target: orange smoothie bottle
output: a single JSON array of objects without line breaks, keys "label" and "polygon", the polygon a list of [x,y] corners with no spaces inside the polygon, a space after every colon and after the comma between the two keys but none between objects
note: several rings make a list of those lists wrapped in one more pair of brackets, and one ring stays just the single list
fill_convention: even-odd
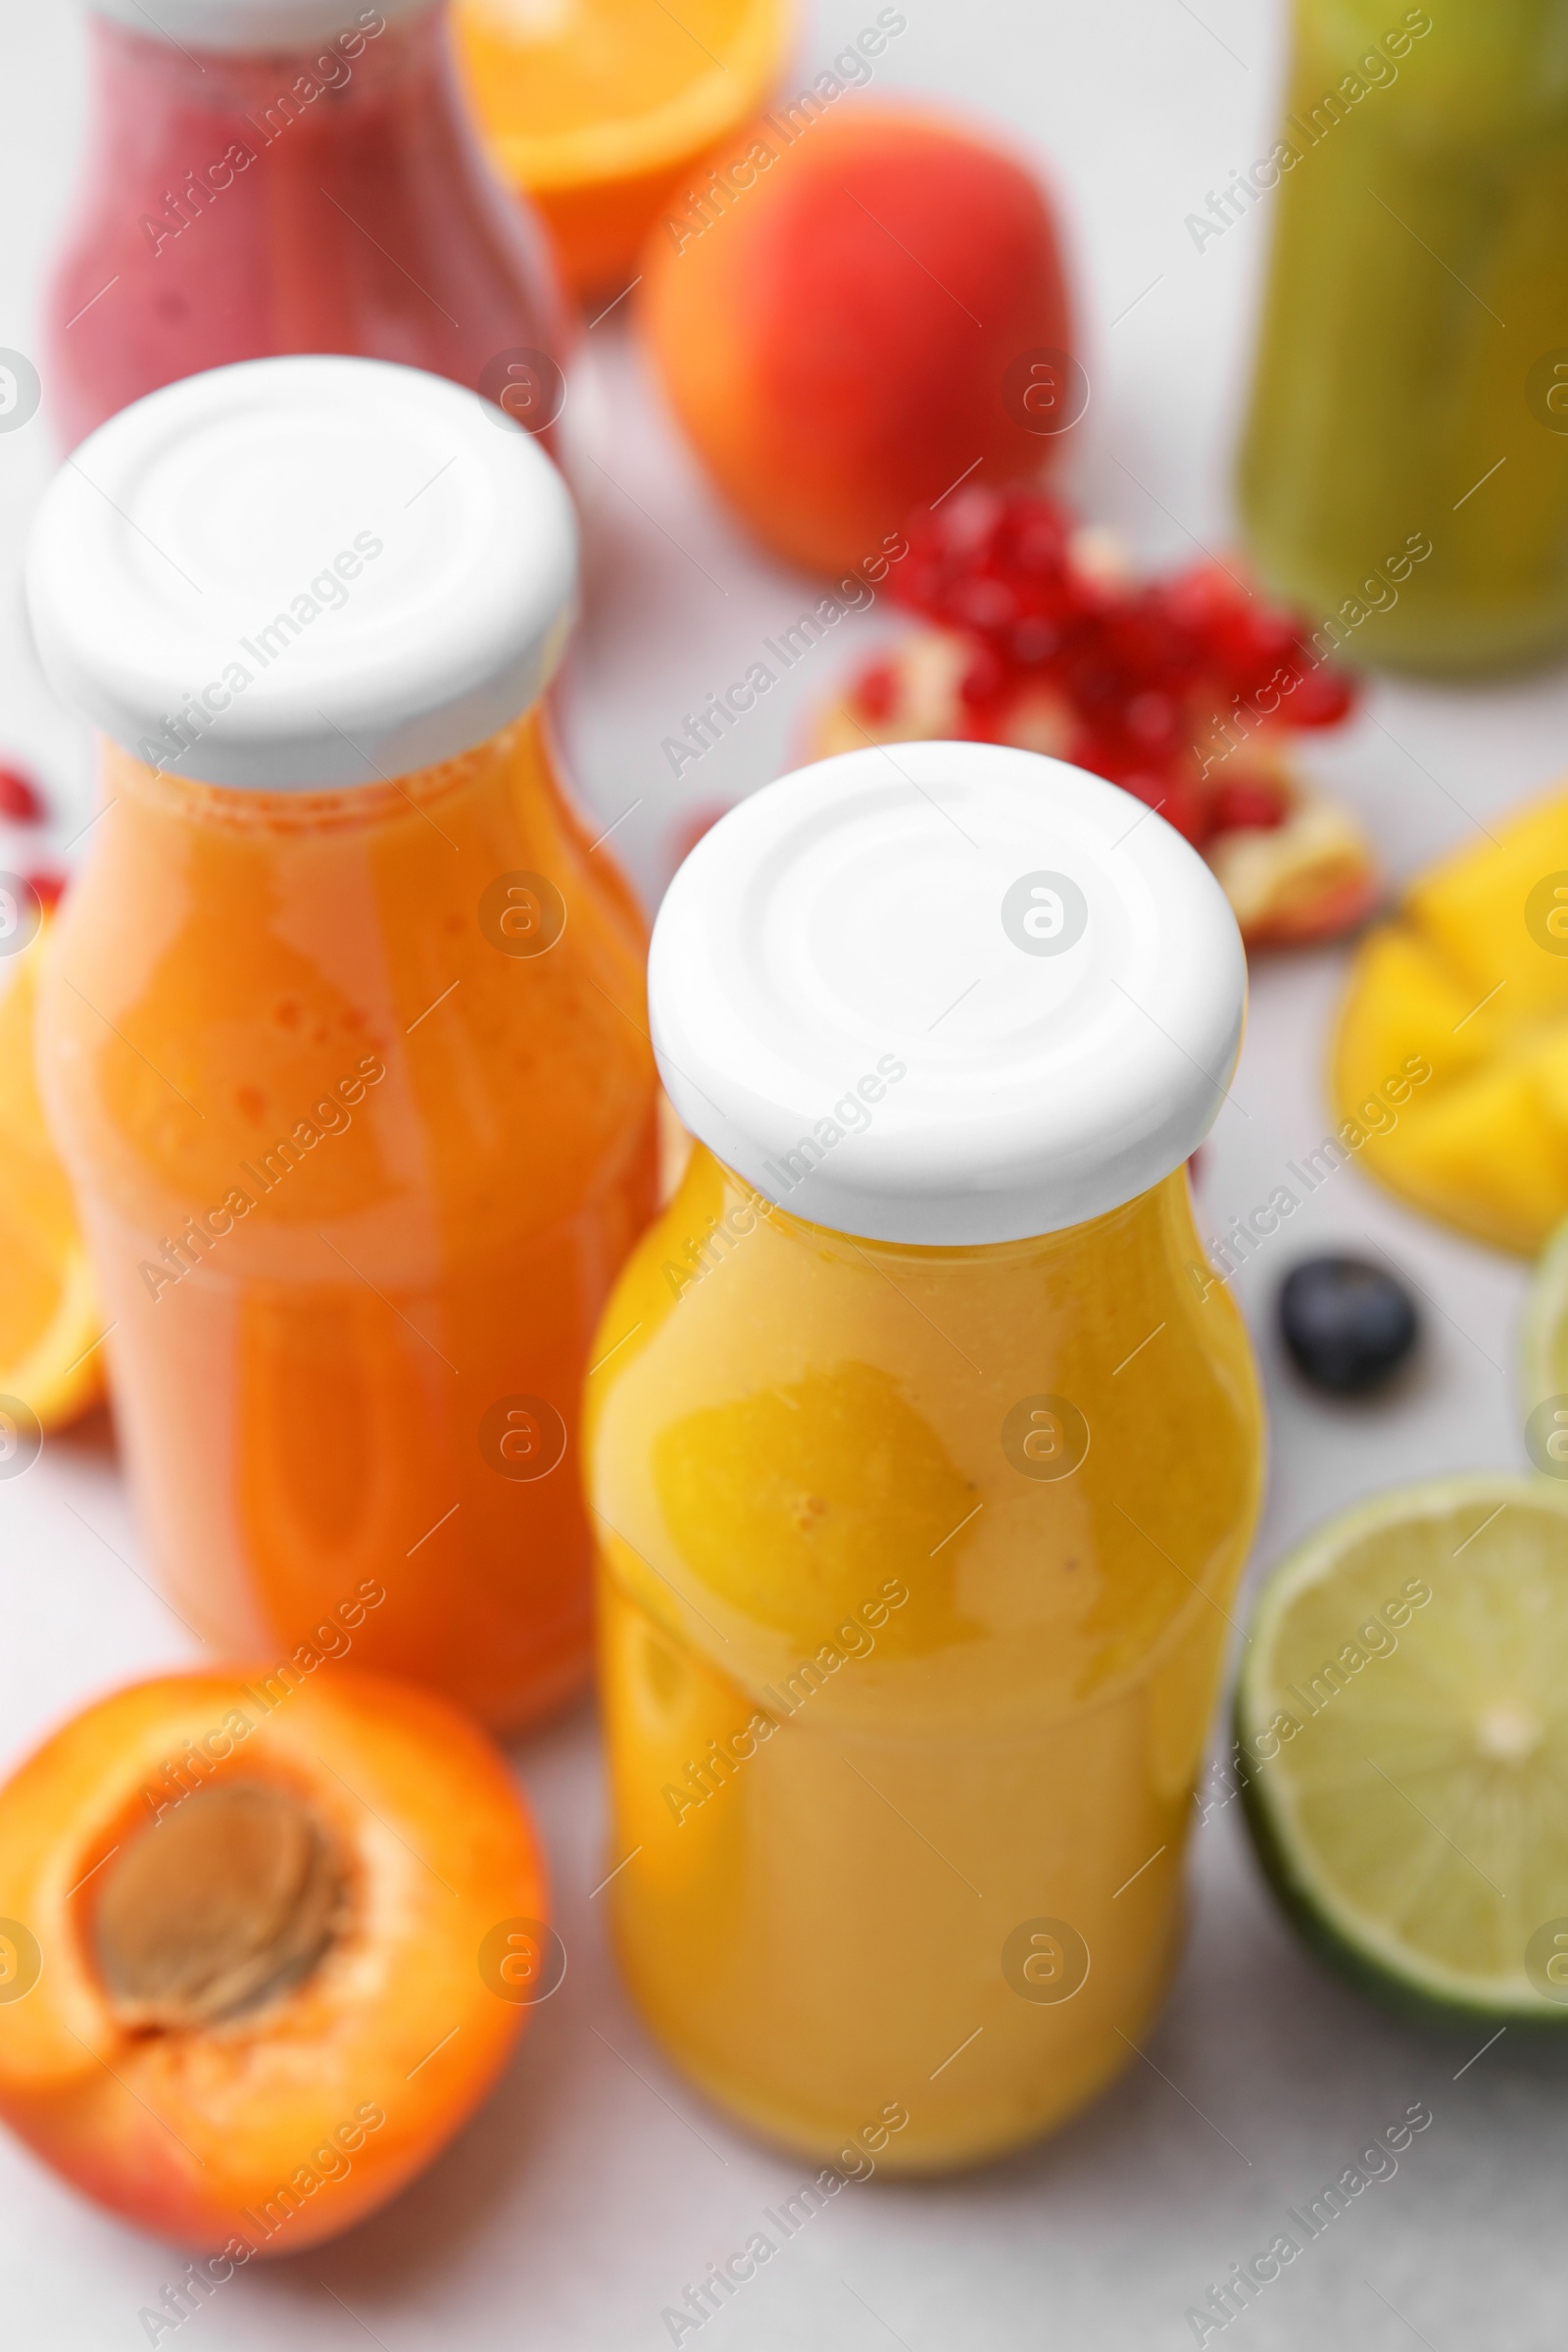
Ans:
[{"label": "orange smoothie bottle", "polygon": [[622,1971],[650,2026],[695,2081],[748,2124],[842,2172],[925,2171],[982,2160],[1060,2123],[1129,2062],[1167,1985],[1181,1933],[1183,1844],[1262,1474],[1260,1403],[1244,1326],[1197,1243],[1183,1164],[1218,1111],[1240,1043],[1246,971],[1235,923],[1208,869],[1172,829],[1109,784],[1034,755],[976,744],[910,744],[830,760],[779,781],[724,817],[679,870],[654,929],[650,1022],[666,1089],[698,1140],[683,1186],[630,1258],[596,1345],[585,1451],[600,1546],[602,1672],[614,1803],[610,1898]]},{"label": "orange smoothie bottle", "polygon": [[563,482],[536,443],[471,392],[416,371],[351,358],[250,362],[168,386],[100,427],[47,493],[27,564],[33,628],[52,682],[104,731],[102,810],[60,920],[40,1002],[38,1051],[47,1114],[76,1189],[105,1301],[114,1402],[149,1550],[172,1606],[224,1647],[276,1658],[284,1686],[352,1647],[359,1662],[433,1685],[509,1730],[575,1692],[589,1662],[589,1541],[577,1476],[579,1390],[609,1285],[654,1206],[656,1076],[644,1026],[644,928],[625,884],[565,801],[538,701],[571,621],[576,529]]}]

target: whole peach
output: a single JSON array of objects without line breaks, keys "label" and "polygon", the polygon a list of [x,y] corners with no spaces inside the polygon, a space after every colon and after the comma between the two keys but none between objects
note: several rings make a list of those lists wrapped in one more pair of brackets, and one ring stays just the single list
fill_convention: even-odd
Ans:
[{"label": "whole peach", "polygon": [[965,478],[992,483],[1038,474],[1087,395],[1072,357],[1069,310],[1051,206],[1036,176],[989,143],[929,114],[878,107],[810,112],[805,99],[764,118],[722,155],[654,231],[645,254],[639,312],[649,350],[676,414],[720,487],[760,538],[785,559],[831,573],[885,556],[906,516]]}]

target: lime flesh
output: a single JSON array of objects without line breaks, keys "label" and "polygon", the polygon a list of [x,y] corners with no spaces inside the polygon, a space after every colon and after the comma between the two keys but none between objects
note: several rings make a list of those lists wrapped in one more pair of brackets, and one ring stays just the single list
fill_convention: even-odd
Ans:
[{"label": "lime flesh", "polygon": [[1320,1954],[1410,2015],[1568,2028],[1568,1492],[1544,1479],[1481,1476],[1422,1484],[1358,1506],[1317,1532],[1275,1572],[1256,1609],[1236,1703],[1247,1817],[1266,1874],[1293,1921]]}]

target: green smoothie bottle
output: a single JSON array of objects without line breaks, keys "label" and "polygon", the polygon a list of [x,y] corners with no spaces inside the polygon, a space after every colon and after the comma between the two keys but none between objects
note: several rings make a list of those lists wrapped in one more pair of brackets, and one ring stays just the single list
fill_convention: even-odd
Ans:
[{"label": "green smoothie bottle", "polygon": [[1246,530],[1267,585],[1303,609],[1348,662],[1446,673],[1499,670],[1568,648],[1568,0],[1452,0],[1401,11],[1389,0],[1297,0],[1289,110],[1281,142],[1220,200],[1215,234],[1250,201],[1272,208],[1272,253],[1239,485]]}]

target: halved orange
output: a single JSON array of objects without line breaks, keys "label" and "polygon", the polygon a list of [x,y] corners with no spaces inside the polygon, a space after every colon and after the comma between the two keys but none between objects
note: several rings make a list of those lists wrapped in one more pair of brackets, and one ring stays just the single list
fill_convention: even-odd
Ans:
[{"label": "halved orange", "polygon": [[680,183],[695,162],[756,114],[782,63],[796,23],[792,0],[681,0],[673,10],[659,0],[458,0],[454,14],[459,61],[471,106],[502,178],[532,198],[550,225],[566,281],[582,297],[616,293],[632,279],[640,244],[663,204],[686,194]]},{"label": "halved orange", "polygon": [[18,1401],[44,1431],[64,1425],[99,1399],[104,1387],[103,1316],[68,1181],[49,1140],[37,1092],[33,1054],[33,1012],[38,974],[51,928],[47,916],[28,946],[0,964],[0,1440],[9,1437]]}]

